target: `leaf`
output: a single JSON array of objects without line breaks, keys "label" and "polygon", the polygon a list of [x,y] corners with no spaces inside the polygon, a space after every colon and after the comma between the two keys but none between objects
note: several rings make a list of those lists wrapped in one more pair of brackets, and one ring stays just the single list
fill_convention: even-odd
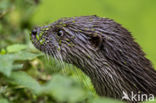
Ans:
[{"label": "leaf", "polygon": [[0,72],[7,76],[10,76],[12,70],[15,69],[19,69],[23,67],[23,65],[21,64],[15,64],[13,63],[17,60],[31,60],[41,55],[42,54],[35,54],[30,52],[23,51],[13,54],[0,55]]},{"label": "leaf", "polygon": [[3,10],[7,10],[9,8],[10,4],[9,0],[4,0],[0,1],[0,14]]},{"label": "leaf", "polygon": [[31,60],[37,57],[43,55],[41,54],[36,54],[29,52],[25,51],[21,51],[15,54],[17,58],[16,60]]},{"label": "leaf", "polygon": [[96,98],[92,100],[92,98],[89,103],[122,103],[124,102],[120,101],[108,98]]},{"label": "leaf", "polygon": [[1,98],[0,99],[0,103],[9,103],[7,99]]},{"label": "leaf", "polygon": [[154,101],[149,101],[144,103],[156,103],[156,97]]},{"label": "leaf", "polygon": [[78,85],[76,81],[68,77],[59,75],[54,75],[52,79],[47,83],[43,85],[41,85],[34,79],[26,73],[24,72],[13,72],[9,78],[17,85],[23,86],[23,88],[27,88],[33,91],[34,93],[39,94],[47,94],[51,96],[51,97],[56,99],[57,101],[62,102],[76,102],[84,100],[86,96],[86,93],[80,85]]},{"label": "leaf", "polygon": [[16,57],[17,56],[13,55],[8,54],[6,55],[0,55],[0,72],[7,76],[8,76],[11,74],[12,68],[13,70],[16,66],[17,69],[17,67],[21,67],[21,65],[16,65],[18,64],[14,65],[13,63]]},{"label": "leaf", "polygon": [[6,50],[5,49],[1,49],[0,54],[2,55],[6,54]]},{"label": "leaf", "polygon": [[39,83],[34,79],[26,73],[24,72],[20,72],[22,71],[18,72],[13,72],[10,77],[16,84],[24,87],[32,90],[34,93],[39,94],[41,91],[41,87]]},{"label": "leaf", "polygon": [[21,44],[14,44],[7,47],[7,52],[9,53],[18,52],[22,50],[27,48],[27,45]]},{"label": "leaf", "polygon": [[82,87],[78,86],[79,85],[75,83],[78,83],[76,82],[72,79],[68,77],[59,75],[54,75],[51,81],[50,81],[44,86],[43,87],[43,91],[47,94],[49,94],[57,100],[57,101],[62,102],[76,102],[81,101],[87,96],[85,96],[86,94],[84,90],[83,91]]}]

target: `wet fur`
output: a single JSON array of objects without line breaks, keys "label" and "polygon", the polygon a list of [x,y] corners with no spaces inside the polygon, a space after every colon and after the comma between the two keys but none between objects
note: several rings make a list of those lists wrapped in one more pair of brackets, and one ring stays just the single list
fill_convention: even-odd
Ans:
[{"label": "wet fur", "polygon": [[[58,53],[60,54],[64,62],[70,63],[80,68],[84,73],[90,77],[97,93],[101,96],[105,96],[114,98],[121,99],[123,95],[123,91],[130,95],[132,91],[136,93],[149,94],[154,94],[156,97],[156,72],[152,66],[151,62],[145,57],[145,54],[140,47],[134,40],[131,34],[124,28],[119,24],[110,19],[106,18],[102,18],[95,16],[81,16],[83,17],[65,18],[61,19],[51,24],[47,27],[42,27],[38,28],[41,30],[44,28],[49,28],[44,34],[42,38],[46,38],[46,43],[42,44],[44,45],[39,44],[35,37],[33,37],[33,42],[36,47],[42,51],[50,55],[55,56],[59,59]],[[61,29],[64,33],[62,37],[58,37],[57,34]],[[60,51],[56,50],[61,47]],[[71,40],[67,43],[67,39]],[[62,43],[59,44],[60,39]],[[73,46],[69,46],[70,43]]]}]

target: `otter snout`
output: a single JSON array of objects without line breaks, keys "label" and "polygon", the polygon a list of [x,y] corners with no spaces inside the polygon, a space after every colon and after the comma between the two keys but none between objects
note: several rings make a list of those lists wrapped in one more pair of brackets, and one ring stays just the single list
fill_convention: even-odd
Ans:
[{"label": "otter snout", "polygon": [[36,28],[32,30],[31,34],[32,36],[36,36],[37,32]]}]

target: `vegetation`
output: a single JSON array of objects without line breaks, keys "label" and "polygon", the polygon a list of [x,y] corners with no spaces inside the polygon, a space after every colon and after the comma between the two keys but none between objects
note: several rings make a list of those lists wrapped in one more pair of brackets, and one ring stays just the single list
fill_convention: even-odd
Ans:
[{"label": "vegetation", "polygon": [[84,75],[81,71],[72,65],[68,64],[63,65],[53,58],[49,57],[35,49],[29,39],[29,35],[32,29],[36,25],[45,25],[54,21],[62,17],[77,16],[88,15],[92,15],[96,14],[100,16],[105,16],[114,19],[122,24],[130,30],[139,43],[147,54],[147,56],[153,63],[156,67],[156,47],[153,45],[156,44],[155,37],[155,28],[156,24],[154,21],[156,17],[155,10],[156,12],[156,6],[155,8],[156,1],[152,0],[129,0],[125,2],[124,0],[76,0],[21,0],[0,0],[0,103],[66,103],[122,103],[121,101],[113,100],[108,98],[104,98],[97,96],[89,78]]}]

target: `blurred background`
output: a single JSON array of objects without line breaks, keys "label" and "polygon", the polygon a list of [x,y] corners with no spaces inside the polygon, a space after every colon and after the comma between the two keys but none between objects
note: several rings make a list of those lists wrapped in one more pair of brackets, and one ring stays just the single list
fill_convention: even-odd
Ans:
[{"label": "blurred background", "polygon": [[87,77],[80,71],[75,67],[66,63],[63,70],[62,67],[58,62],[51,57],[49,61],[45,55],[36,50],[29,39],[29,34],[34,26],[39,26],[46,25],[55,21],[63,17],[83,16],[90,15],[96,15],[101,17],[105,17],[113,19],[122,25],[130,31],[135,39],[140,45],[146,54],[147,58],[149,58],[152,62],[154,67],[156,68],[156,29],[155,31],[156,23],[156,0],[90,0],[0,0],[0,102],[5,103],[21,103],[19,102],[28,103],[103,103],[103,101],[113,103],[119,103],[111,99],[98,97],[95,92],[89,78]]}]

